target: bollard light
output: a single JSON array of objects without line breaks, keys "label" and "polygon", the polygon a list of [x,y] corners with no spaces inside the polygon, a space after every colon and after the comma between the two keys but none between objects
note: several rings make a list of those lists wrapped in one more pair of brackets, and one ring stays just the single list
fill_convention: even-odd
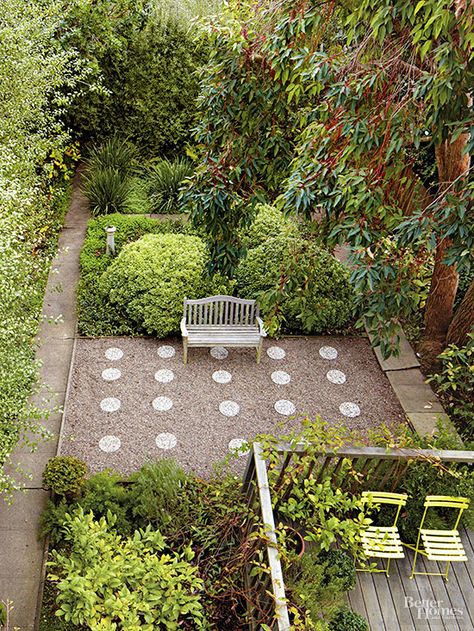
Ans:
[{"label": "bollard light", "polygon": [[114,236],[116,231],[116,227],[114,226],[107,226],[105,230],[106,230],[107,235],[106,242],[106,254],[111,255],[115,255],[115,240]]}]

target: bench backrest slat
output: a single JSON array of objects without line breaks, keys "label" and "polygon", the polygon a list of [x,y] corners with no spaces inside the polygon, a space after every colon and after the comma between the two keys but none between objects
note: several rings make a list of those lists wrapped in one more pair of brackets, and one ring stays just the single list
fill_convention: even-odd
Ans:
[{"label": "bench backrest slat", "polygon": [[196,300],[185,300],[184,305],[183,314],[188,325],[214,325],[218,326],[247,325],[254,325],[259,314],[259,310],[255,300],[246,300],[229,296],[214,296]]}]

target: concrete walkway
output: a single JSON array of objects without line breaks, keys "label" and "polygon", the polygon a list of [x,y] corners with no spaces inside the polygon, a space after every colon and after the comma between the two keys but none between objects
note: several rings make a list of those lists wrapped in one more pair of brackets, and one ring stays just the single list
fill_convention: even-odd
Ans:
[{"label": "concrete walkway", "polygon": [[[36,623],[43,570],[44,543],[38,540],[38,520],[49,494],[42,489],[42,473],[49,458],[56,455],[62,416],[61,412],[53,412],[43,425],[54,434],[53,440],[40,443],[34,454],[27,447],[18,447],[13,456],[13,462],[32,474],[32,479],[26,482],[26,492],[16,494],[12,506],[0,503],[0,600],[11,600],[14,607],[11,620],[11,628],[18,628],[22,631],[34,631]],[[38,380],[46,386],[40,394],[34,396],[34,403],[39,404],[44,397],[48,398],[47,408],[51,410],[64,407],[69,371],[73,350],[77,319],[75,303],[75,293],[79,275],[79,254],[84,238],[89,215],[86,201],[79,188],[79,176],[76,174],[71,202],[59,240],[59,250],[50,270],[43,306],[43,322],[39,329],[37,358],[43,362]],[[47,319],[61,316],[59,324],[51,324]]]}]

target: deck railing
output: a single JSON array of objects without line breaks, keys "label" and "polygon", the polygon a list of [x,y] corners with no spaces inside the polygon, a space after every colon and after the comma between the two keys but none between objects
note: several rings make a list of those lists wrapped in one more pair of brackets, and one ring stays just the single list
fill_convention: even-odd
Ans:
[{"label": "deck railing", "polygon": [[[303,444],[291,445],[282,443],[273,448],[279,455],[275,485],[270,489],[267,463],[261,443],[253,443],[249,453],[242,488],[248,503],[260,517],[265,529],[265,539],[261,542],[267,557],[268,573],[251,573],[252,563],[248,567],[246,578],[247,587],[251,593],[257,594],[258,602],[249,606],[248,612],[250,629],[258,629],[263,622],[276,631],[289,631],[290,626],[283,572],[278,552],[275,518],[278,514],[278,505],[289,498],[295,484],[300,484],[311,475],[318,481],[329,478],[334,485],[346,491],[356,492],[362,480],[370,480],[370,490],[394,491],[412,463],[424,461],[439,465],[474,464],[474,451],[425,450],[417,449],[390,449],[371,447],[346,447],[326,452],[312,452],[309,461],[301,458],[308,453],[308,445]],[[346,475],[349,467],[352,475]],[[256,554],[263,553],[260,548]],[[275,500],[277,492],[280,498]]]}]

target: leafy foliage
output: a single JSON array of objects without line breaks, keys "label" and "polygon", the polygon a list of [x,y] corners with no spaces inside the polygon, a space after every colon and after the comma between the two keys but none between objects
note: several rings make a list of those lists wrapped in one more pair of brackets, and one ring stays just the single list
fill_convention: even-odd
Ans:
[{"label": "leafy foliage", "polygon": [[85,193],[91,205],[91,210],[93,215],[107,214],[120,212],[124,212],[127,206],[128,197],[130,189],[130,184],[129,179],[123,176],[118,169],[109,167],[98,167],[88,173],[84,176],[83,187]]},{"label": "leafy foliage", "polygon": [[46,278],[68,197],[64,182],[71,177],[70,165],[77,152],[69,147],[69,139],[58,122],[58,108],[66,104],[60,93],[61,86],[68,82],[72,89],[77,83],[76,67],[69,52],[61,52],[53,36],[62,16],[62,3],[54,0],[26,4],[20,0],[6,0],[2,4],[2,18],[0,24],[1,57],[0,74],[0,216],[0,365],[0,490],[7,497],[18,484],[3,468],[20,436],[47,433],[38,423],[45,416],[44,412],[26,404],[37,374],[32,343],[37,330]]},{"label": "leafy foliage", "polygon": [[469,340],[466,346],[460,348],[455,345],[449,345],[439,357],[442,366],[440,370],[429,379],[433,383],[447,405],[447,409],[452,416],[454,420],[458,421],[460,429],[469,437],[474,437],[474,391],[472,386],[474,379],[474,332],[468,336]]},{"label": "leafy foliage", "polygon": [[136,325],[125,318],[107,299],[99,290],[99,280],[102,274],[115,259],[105,254],[105,228],[109,225],[114,225],[117,229],[115,235],[116,253],[119,254],[124,245],[137,240],[144,235],[149,233],[156,234],[188,234],[190,230],[189,226],[179,221],[160,221],[145,217],[129,217],[118,214],[114,214],[90,220],[87,233],[80,257],[81,274],[77,294],[79,329],[81,334],[94,336],[101,335],[132,335],[139,332]]},{"label": "leafy foliage", "polygon": [[73,101],[65,116],[67,124],[82,138],[100,140],[117,132],[122,136],[129,137],[150,155],[161,155],[178,151],[187,139],[194,115],[197,92],[197,78],[194,73],[206,57],[206,47],[201,38],[196,42],[188,20],[175,18],[166,9],[171,3],[160,3],[162,11],[157,10],[156,3],[143,0],[131,3],[127,0],[100,0],[93,2],[74,2],[66,14],[59,36],[65,50],[74,50],[90,70],[89,78],[74,95]]},{"label": "leafy foliage", "polygon": [[47,488],[61,496],[76,495],[81,491],[87,471],[87,465],[82,461],[72,456],[58,456],[50,459],[47,464],[43,473],[43,483]]},{"label": "leafy foliage", "polygon": [[197,568],[189,563],[194,555],[189,548],[178,554],[168,551],[164,540],[160,533],[148,527],[144,530],[136,531],[132,538],[122,538],[113,530],[114,518],[112,513],[96,522],[92,513],[85,514],[79,506],[72,515],[66,515],[63,526],[65,540],[71,545],[67,554],[53,550],[49,564],[56,572],[50,576],[53,581],[57,581],[59,607],[57,615],[74,624],[86,624],[92,628],[127,629],[178,629],[185,620],[192,621],[196,629],[205,628],[204,612],[200,599],[203,588],[202,580],[197,576]]},{"label": "leafy foliage", "polygon": [[322,250],[310,241],[291,237],[291,232],[287,231],[278,237],[268,238],[258,247],[250,249],[237,267],[235,277],[237,289],[240,296],[257,299],[264,315],[270,333],[275,333],[282,327],[307,333],[319,333],[341,329],[348,321],[352,313],[352,303],[354,298],[349,282],[349,271],[326,251]]},{"label": "leafy foliage", "polygon": [[181,186],[184,180],[192,174],[193,170],[192,164],[186,158],[178,158],[173,161],[166,160],[162,160],[151,167],[148,177],[148,188],[151,205],[154,213],[172,213],[180,212],[180,204],[178,200]]},{"label": "leafy foliage", "polygon": [[369,627],[367,622],[363,616],[351,610],[347,607],[342,607],[329,622],[329,631],[369,631]]},{"label": "leafy foliage", "polygon": [[261,204],[256,206],[256,215],[248,229],[244,231],[242,239],[244,247],[248,249],[255,248],[265,243],[268,239],[284,235],[296,237],[299,231],[296,223],[287,217],[279,210],[273,206],[266,204]]},{"label": "leafy foliage", "polygon": [[165,337],[171,333],[178,331],[182,312],[184,298],[196,298],[209,293],[212,283],[206,277],[206,260],[204,244],[198,237],[184,235],[179,237],[171,234],[157,235],[148,234],[137,241],[124,247],[119,255],[107,269],[100,280],[99,287],[110,303],[130,321],[149,334]]}]

